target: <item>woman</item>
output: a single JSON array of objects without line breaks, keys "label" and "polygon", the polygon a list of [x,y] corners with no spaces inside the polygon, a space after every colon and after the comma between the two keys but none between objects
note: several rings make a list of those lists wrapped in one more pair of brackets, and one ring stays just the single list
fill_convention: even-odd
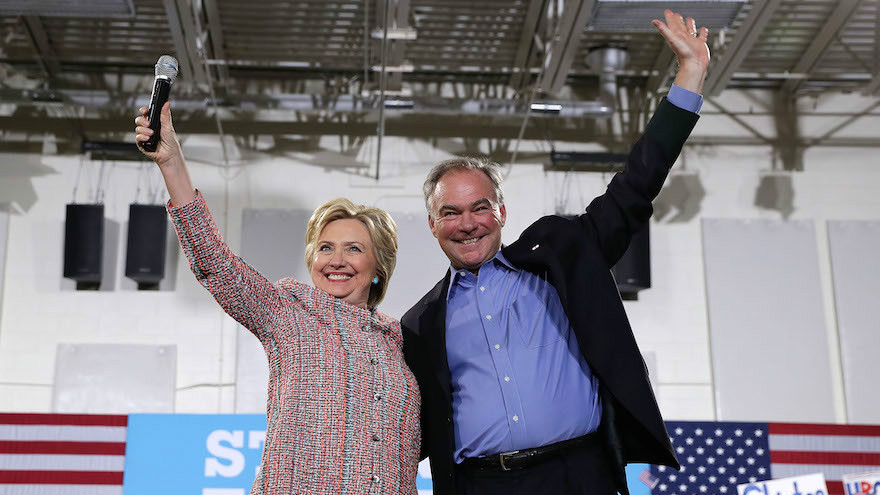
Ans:
[{"label": "woman", "polygon": [[[383,298],[396,262],[397,236],[394,221],[383,210],[358,206],[345,199],[331,200],[317,209],[309,221],[306,239],[306,260],[315,288],[288,278],[272,284],[230,251],[222,240],[201,194],[193,188],[171,120],[169,103],[161,111],[161,141],[155,152],[141,151],[158,164],[171,198],[168,209],[183,249],[199,282],[208,289],[226,312],[250,330],[263,344],[270,366],[266,437],[260,470],[251,489],[251,495],[277,494],[416,493],[415,481],[420,450],[419,393],[415,379],[403,361],[400,322],[374,310]],[[146,106],[135,120],[138,145],[154,133],[148,127]]]}]

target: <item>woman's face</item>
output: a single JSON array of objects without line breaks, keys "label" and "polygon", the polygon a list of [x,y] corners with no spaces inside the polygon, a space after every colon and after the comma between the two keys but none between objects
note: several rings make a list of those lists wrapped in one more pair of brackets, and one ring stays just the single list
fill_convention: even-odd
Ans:
[{"label": "woman's face", "polygon": [[311,269],[311,275],[314,285],[318,288],[353,305],[366,308],[372,280],[376,275],[376,265],[371,238],[365,225],[356,219],[339,219],[331,222],[325,226],[318,239]]}]

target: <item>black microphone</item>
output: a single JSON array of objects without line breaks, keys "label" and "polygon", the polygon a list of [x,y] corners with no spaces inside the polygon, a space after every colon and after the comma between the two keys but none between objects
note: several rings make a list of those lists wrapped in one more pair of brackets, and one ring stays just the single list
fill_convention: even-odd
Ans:
[{"label": "black microphone", "polygon": [[155,151],[160,140],[161,123],[160,118],[161,109],[168,100],[170,94],[171,86],[177,77],[178,71],[178,61],[173,57],[168,55],[164,55],[160,57],[155,66],[155,78],[148,115],[148,119],[150,123],[149,127],[153,132],[149,139],[141,144],[142,148],[147,151],[151,152]]}]

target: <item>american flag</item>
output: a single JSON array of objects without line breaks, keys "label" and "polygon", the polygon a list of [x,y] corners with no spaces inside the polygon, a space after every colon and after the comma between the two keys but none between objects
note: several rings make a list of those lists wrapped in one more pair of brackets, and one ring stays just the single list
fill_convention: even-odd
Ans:
[{"label": "american flag", "polygon": [[651,466],[651,473],[660,480],[651,490],[651,494],[700,495],[724,495],[737,493],[737,484],[818,473],[824,473],[830,495],[845,495],[842,476],[848,474],[880,470],[880,425],[838,425],[794,423],[688,422],[670,422],[665,423],[682,468],[679,472],[665,466]]},{"label": "american flag", "polygon": [[123,478],[126,441],[127,416],[105,415],[43,414],[0,414],[0,495],[121,495]]}]

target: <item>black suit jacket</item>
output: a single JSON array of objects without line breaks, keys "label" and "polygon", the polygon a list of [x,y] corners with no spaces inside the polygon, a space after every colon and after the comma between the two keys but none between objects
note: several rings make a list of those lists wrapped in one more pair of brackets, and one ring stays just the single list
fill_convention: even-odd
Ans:
[{"label": "black suit jacket", "polygon": [[[627,494],[623,468],[627,462],[644,462],[679,467],[653,393],[643,359],[638,349],[610,270],[627,248],[632,235],[646,224],[653,211],[652,203],[698,118],[696,114],[680,109],[663,99],[645,131],[629,154],[625,170],[613,177],[604,194],[594,199],[583,214],[572,220],[553,215],[541,218],[526,229],[517,241],[501,249],[504,256],[515,266],[545,278],[556,288],[586,361],[599,381],[603,408],[602,428],[616,469],[613,475],[620,492]],[[445,319],[449,272],[446,276],[402,317],[405,359],[418,380],[422,396],[422,456],[430,456],[434,491],[438,495],[454,493],[453,451],[454,447],[451,378],[446,356]]]}]

